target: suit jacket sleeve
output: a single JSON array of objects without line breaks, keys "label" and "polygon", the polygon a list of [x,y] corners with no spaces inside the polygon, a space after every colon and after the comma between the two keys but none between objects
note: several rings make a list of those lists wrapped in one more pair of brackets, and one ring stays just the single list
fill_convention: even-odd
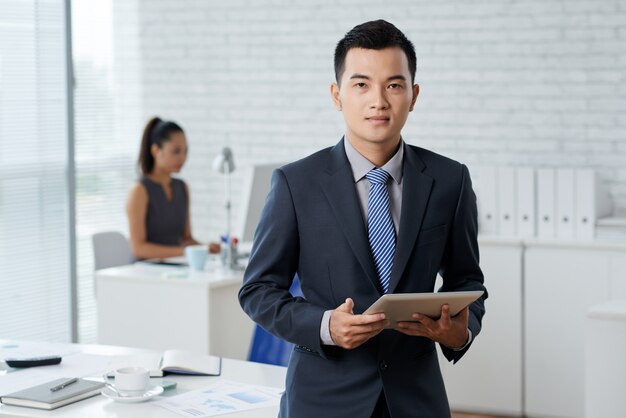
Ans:
[{"label": "suit jacket sleeve", "polygon": [[324,355],[320,339],[320,326],[325,309],[307,302],[304,298],[291,296],[289,290],[298,267],[299,249],[299,238],[297,220],[293,199],[287,179],[283,171],[279,169],[273,173],[271,187],[255,234],[253,248],[245,274],[243,285],[239,292],[239,301],[245,312],[256,322],[269,332],[289,342],[308,347]]},{"label": "suit jacket sleeve", "polygon": [[[479,266],[479,252],[477,238],[477,213],[476,198],[472,188],[470,177],[467,169],[463,164],[462,169],[462,179],[456,209],[441,265],[440,274],[443,279],[443,285],[440,291],[455,291],[484,290],[485,294],[478,300],[469,306],[469,327],[473,336],[472,343],[480,333],[482,318],[485,312],[484,301],[487,297],[487,291],[483,284],[484,280],[482,272]],[[467,351],[471,344],[459,352],[442,346],[442,352],[449,361],[457,362]]]}]

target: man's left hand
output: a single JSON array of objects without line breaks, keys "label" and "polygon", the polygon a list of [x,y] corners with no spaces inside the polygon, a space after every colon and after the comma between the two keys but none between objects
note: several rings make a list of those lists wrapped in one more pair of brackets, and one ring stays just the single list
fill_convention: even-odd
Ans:
[{"label": "man's left hand", "polygon": [[412,316],[415,322],[399,321],[396,330],[410,336],[419,336],[426,337],[444,346],[452,349],[462,347],[466,344],[469,337],[468,330],[468,326],[469,308],[467,307],[460,312],[456,316],[451,317],[449,311],[449,306],[446,304],[442,306],[441,315],[438,319],[433,319],[429,317],[415,312]]}]

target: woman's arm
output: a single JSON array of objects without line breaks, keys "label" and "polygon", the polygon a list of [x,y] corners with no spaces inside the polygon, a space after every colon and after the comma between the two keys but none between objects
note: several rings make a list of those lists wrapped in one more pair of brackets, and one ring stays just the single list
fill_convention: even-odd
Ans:
[{"label": "woman's arm", "polygon": [[137,183],[130,191],[127,204],[127,214],[129,223],[130,239],[130,247],[135,257],[144,259],[153,258],[164,258],[184,255],[184,246],[170,246],[151,243],[147,241],[146,223],[146,217],[149,198],[146,189],[141,183]]},{"label": "woman's arm", "polygon": [[191,206],[190,199],[189,190],[186,183],[184,183],[185,193],[187,202],[186,209],[186,223],[184,232],[183,241],[186,245],[199,244],[193,237],[191,231],[190,204]]}]

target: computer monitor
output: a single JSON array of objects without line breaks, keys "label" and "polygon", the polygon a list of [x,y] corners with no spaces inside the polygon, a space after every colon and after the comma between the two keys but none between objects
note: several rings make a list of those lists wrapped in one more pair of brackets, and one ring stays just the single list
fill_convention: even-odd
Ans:
[{"label": "computer monitor", "polygon": [[252,242],[266,198],[270,190],[271,182],[271,177],[274,170],[284,165],[284,163],[265,163],[251,166],[243,190],[242,212],[241,233],[239,237],[241,242],[246,244]]}]

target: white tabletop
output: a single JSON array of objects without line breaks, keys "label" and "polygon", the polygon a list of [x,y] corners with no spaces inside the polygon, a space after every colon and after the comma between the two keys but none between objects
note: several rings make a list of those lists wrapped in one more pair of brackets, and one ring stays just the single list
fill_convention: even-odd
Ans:
[{"label": "white tabletop", "polygon": [[[154,400],[180,394],[192,390],[202,388],[222,379],[250,384],[283,388],[285,379],[286,368],[282,367],[229,359],[224,358],[222,362],[222,375],[217,377],[167,375],[166,379],[176,381],[177,387],[168,391],[148,402],[129,404],[118,403],[108,399],[101,395],[65,406],[52,411],[4,405],[0,405],[0,417],[52,417],[87,418],[173,418],[182,416],[161,407],[154,405]],[[127,363],[129,357],[136,357],[139,361],[145,355],[153,356],[158,353],[154,351],[111,346],[95,345],[85,345],[67,344],[68,348],[73,349],[78,348],[82,353],[100,355],[111,356],[113,366],[118,358]],[[227,414],[233,418],[275,418],[278,414],[278,406]],[[1,379],[9,376],[0,376]],[[0,339],[0,343],[6,342]]]},{"label": "white tabletop", "polygon": [[174,282],[181,286],[217,288],[234,284],[241,284],[243,277],[243,271],[235,270],[223,270],[219,266],[211,264],[207,264],[207,268],[203,271],[195,271],[186,266],[176,266],[160,264],[153,264],[142,262],[138,262],[133,264],[99,270],[96,273],[98,278],[116,279],[153,282],[157,281],[164,282]]}]

